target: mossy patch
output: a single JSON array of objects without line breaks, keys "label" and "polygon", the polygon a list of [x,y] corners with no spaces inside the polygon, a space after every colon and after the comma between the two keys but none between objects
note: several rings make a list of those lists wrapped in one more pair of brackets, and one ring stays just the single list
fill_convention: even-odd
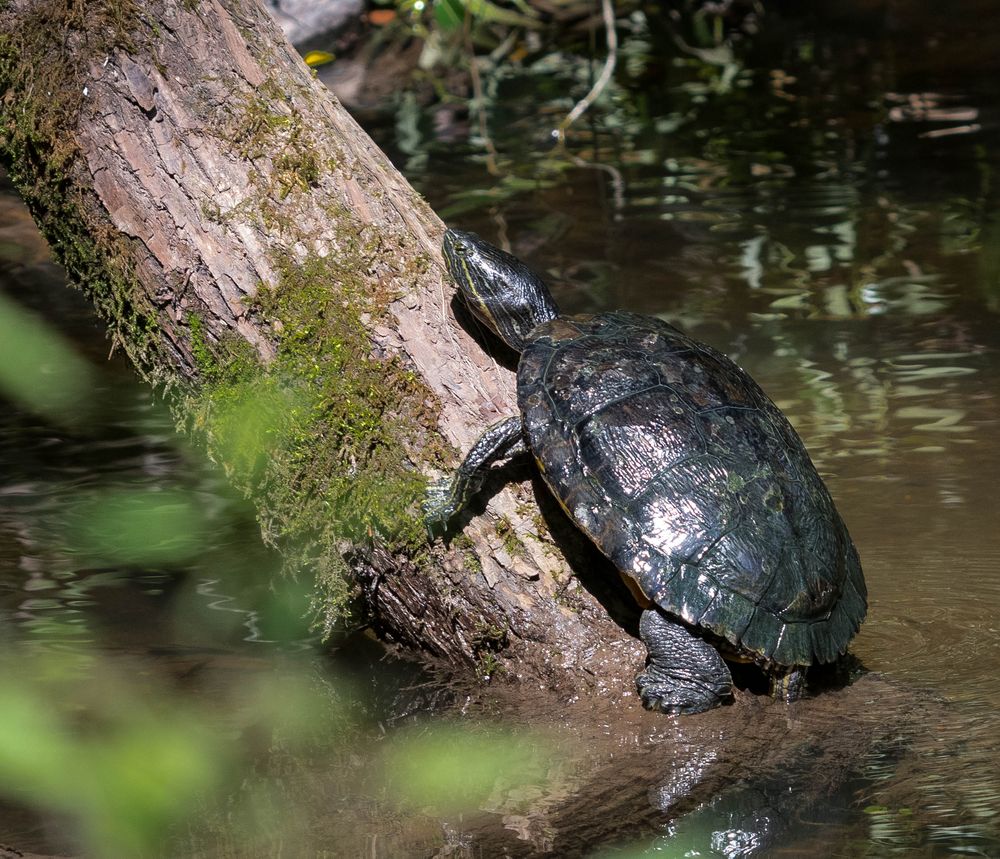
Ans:
[{"label": "mossy patch", "polygon": [[140,9],[130,0],[113,0],[83,5],[47,0],[19,17],[15,26],[0,34],[0,157],[10,177],[72,281],[81,285],[104,318],[114,321],[117,331],[115,338],[146,377],[164,380],[156,368],[163,364],[155,357],[164,349],[153,308],[147,306],[131,275],[136,262],[127,241],[115,232],[108,221],[97,221],[69,177],[79,153],[74,136],[65,130],[75,128],[84,105],[88,63],[107,56],[117,48],[132,49],[130,34],[140,25]]},{"label": "mossy patch", "polygon": [[[32,160],[33,171],[20,171],[26,176],[37,174],[47,176],[61,173],[77,154],[75,142],[64,130],[74,126],[85,97],[86,66],[90,60],[105,57],[118,47],[134,49],[130,35],[140,24],[139,9],[132,0],[113,0],[84,4],[65,3],[58,0],[44,0],[16,18],[16,26],[0,34],[0,91],[3,95],[3,148],[15,146],[18,153]],[[38,92],[46,93],[44,98],[18,96]]]},{"label": "mossy patch", "polygon": [[290,105],[277,81],[269,78],[254,91],[246,93],[234,107],[233,113],[219,133],[231,141],[241,157],[251,162],[265,156],[271,160],[271,168],[268,172],[275,197],[282,200],[295,190],[306,192],[317,185],[324,174],[336,168],[336,158],[323,158],[318,154],[327,148],[318,144],[316,131],[309,126],[294,105]]},{"label": "mossy patch", "polygon": [[510,521],[507,517],[503,516],[498,521],[496,525],[496,531],[502,542],[504,549],[511,558],[516,558],[524,555],[525,551],[523,545]]},{"label": "mossy patch", "polygon": [[476,659],[477,671],[482,679],[488,681],[506,673],[505,666],[498,655],[509,646],[509,630],[496,624],[480,621],[473,630],[472,643],[473,651]]},{"label": "mossy patch", "polygon": [[372,295],[367,284],[343,257],[311,255],[300,262],[281,263],[277,286],[259,288],[254,311],[277,332],[277,358],[266,367],[223,347],[197,349],[204,384],[185,404],[190,429],[203,436],[211,453],[228,469],[231,479],[269,513],[262,523],[265,538],[281,547],[293,575],[306,568],[315,575],[322,595],[323,624],[343,611],[351,596],[342,555],[354,545],[374,542],[412,556],[427,543],[419,507],[426,483],[411,461],[425,443],[426,428],[434,424],[433,406],[420,380],[396,356],[376,357],[361,316],[382,310],[389,296]]}]

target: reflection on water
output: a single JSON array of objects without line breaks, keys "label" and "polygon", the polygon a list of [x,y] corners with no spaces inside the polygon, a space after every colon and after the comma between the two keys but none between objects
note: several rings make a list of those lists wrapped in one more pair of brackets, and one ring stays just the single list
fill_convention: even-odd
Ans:
[{"label": "reflection on water", "polygon": [[[475,814],[453,815],[433,807],[406,811],[387,801],[377,762],[382,724],[354,747],[335,749],[339,780],[299,748],[283,757],[288,782],[299,782],[303,832],[336,809],[340,823],[310,837],[374,855],[584,855],[625,843],[618,855],[698,850],[704,855],[1000,855],[1000,756],[995,702],[1000,694],[1000,534],[995,497],[1000,471],[1000,205],[995,177],[1000,166],[1000,15],[993,5],[967,0],[939,12],[908,3],[886,18],[872,4],[818,4],[795,19],[770,10],[759,33],[726,54],[675,54],[654,3],[622,24],[622,62],[614,92],[570,135],[569,151],[601,169],[589,169],[544,143],[553,112],[537,108],[587,80],[586,69],[556,65],[506,73],[491,118],[501,176],[484,171],[473,143],[462,158],[443,129],[411,114],[400,137],[375,129],[429,200],[455,224],[503,242],[552,279],[560,306],[572,313],[622,307],[665,317],[733,356],[758,379],[801,432],[859,546],[870,592],[870,615],[852,649],[873,674],[847,692],[785,710],[757,702],[690,722],[630,723],[612,712],[594,737],[558,727],[540,745],[529,781],[496,785]],[[0,414],[0,616],[43,651],[85,642],[165,661],[178,674],[222,656],[219,672],[238,674],[256,660],[252,647],[279,640],[286,649],[309,648],[309,631],[290,632],[255,595],[265,583],[223,575],[246,532],[216,533],[187,589],[174,570],[106,568],[58,550],[70,495],[97,487],[179,488],[196,495],[221,530],[233,502],[180,452],[147,396],[136,393],[99,436],[61,432],[9,409]],[[0,220],[10,290],[26,305],[40,300],[23,278],[55,276],[13,220]],[[107,353],[98,332],[79,340],[88,355]],[[369,709],[377,723],[397,704],[392,693]],[[434,698],[417,684],[406,714]],[[186,621],[176,626],[163,609],[181,602]],[[73,328],[93,327],[71,308]],[[464,749],[488,747],[477,734]],[[367,666],[360,685],[377,686]]]}]

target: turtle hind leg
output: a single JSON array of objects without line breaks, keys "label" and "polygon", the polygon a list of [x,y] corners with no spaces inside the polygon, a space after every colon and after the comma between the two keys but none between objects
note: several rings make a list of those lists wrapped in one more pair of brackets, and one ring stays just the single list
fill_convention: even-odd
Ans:
[{"label": "turtle hind leg", "polygon": [[715,707],[729,698],[732,692],[732,677],[729,669],[717,650],[709,643],[698,637],[682,624],[670,620],[659,610],[651,608],[642,612],[640,620],[640,637],[649,650],[649,661],[645,670],[638,675],[636,682],[643,705],[648,709],[671,713],[696,713]]},{"label": "turtle hind leg", "polygon": [[794,666],[782,671],[777,671],[769,675],[771,697],[784,702],[792,702],[805,696],[807,690],[806,679],[806,668],[799,666]]}]

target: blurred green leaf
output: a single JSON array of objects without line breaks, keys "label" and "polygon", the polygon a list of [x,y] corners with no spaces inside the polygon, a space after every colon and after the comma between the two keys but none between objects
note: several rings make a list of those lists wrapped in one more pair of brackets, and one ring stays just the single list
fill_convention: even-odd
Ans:
[{"label": "blurred green leaf", "polygon": [[187,820],[207,792],[222,782],[231,752],[192,709],[160,696],[145,698],[140,688],[103,666],[87,673],[69,675],[59,662],[77,666],[79,654],[47,653],[41,656],[18,654],[1,667],[0,684],[0,794],[42,809],[72,816],[80,827],[86,852],[99,857],[161,854],[169,828]]},{"label": "blurred green leaf", "polygon": [[301,427],[307,423],[306,415],[317,403],[315,392],[272,377],[263,377],[248,383],[238,383],[220,388],[213,400],[211,418],[212,443],[218,452],[218,458],[244,479],[254,475],[266,465],[271,452],[284,446]]},{"label": "blurred green leaf", "polygon": [[78,423],[89,411],[94,379],[90,367],[60,335],[39,318],[0,294],[0,392],[31,410],[59,423]]},{"label": "blurred green leaf", "polygon": [[465,11],[462,0],[436,0],[433,11],[435,20],[439,27],[446,31],[456,29],[461,26],[464,20]]},{"label": "blurred green leaf", "polygon": [[135,855],[160,848],[169,827],[181,822],[197,808],[206,791],[221,781],[229,748],[207,730],[201,720],[180,710],[159,715],[142,714],[101,741],[78,744],[76,748],[81,770],[77,785],[90,784],[90,792],[79,803],[91,832],[91,842],[106,846],[103,855]]}]

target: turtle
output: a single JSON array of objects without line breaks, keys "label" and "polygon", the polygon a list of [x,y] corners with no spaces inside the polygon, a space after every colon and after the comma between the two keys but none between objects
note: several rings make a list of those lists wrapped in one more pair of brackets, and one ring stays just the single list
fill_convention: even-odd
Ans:
[{"label": "turtle", "polygon": [[807,666],[839,661],[867,613],[867,591],[857,550],[829,492],[792,425],[751,376],[726,355],[659,318],[622,311],[562,316],[544,281],[518,259],[470,232],[447,230],[442,252],[466,310],[517,353],[517,414],[487,427],[452,475],[429,484],[423,510],[431,535],[445,531],[494,466],[526,451],[533,456],[543,480],[570,518],[616,566],[640,605],[639,634],[649,653],[635,684],[644,707],[673,714],[697,713],[733,700],[731,662],[753,662],[767,674],[773,697],[791,701],[805,694]]}]

